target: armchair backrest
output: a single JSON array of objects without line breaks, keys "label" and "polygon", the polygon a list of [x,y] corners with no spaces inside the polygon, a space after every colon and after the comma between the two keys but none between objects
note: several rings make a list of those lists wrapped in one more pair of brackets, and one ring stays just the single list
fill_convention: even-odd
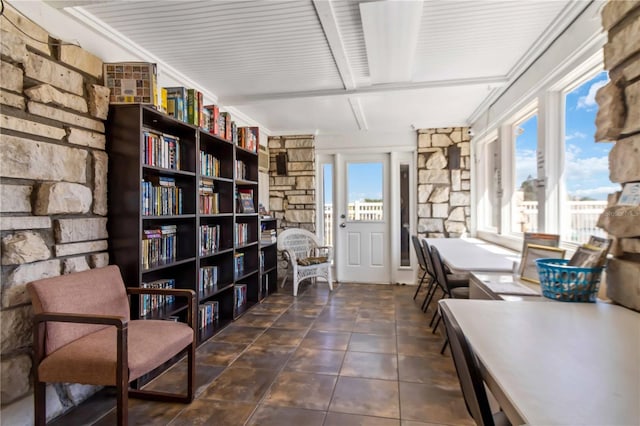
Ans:
[{"label": "armchair backrest", "polygon": [[277,246],[278,250],[288,250],[289,252],[294,254],[297,259],[305,258],[311,256],[314,250],[322,244],[316,235],[304,229],[291,228],[283,231],[278,235],[277,242]]},{"label": "armchair backrest", "polygon": [[[129,320],[130,316],[128,296],[119,268],[114,265],[40,280],[27,284],[27,288],[31,297],[35,314],[44,313],[63,313],[105,315],[119,316]],[[91,325],[49,322],[46,327],[45,340],[45,354],[49,354],[59,348],[81,337],[107,327],[102,325]]]}]

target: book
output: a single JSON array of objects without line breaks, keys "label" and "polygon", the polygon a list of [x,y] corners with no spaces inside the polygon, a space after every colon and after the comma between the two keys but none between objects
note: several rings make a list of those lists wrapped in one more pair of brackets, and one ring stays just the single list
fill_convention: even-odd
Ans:
[{"label": "book", "polygon": [[202,108],[210,112],[211,117],[210,118],[210,122],[208,130],[210,134],[218,135],[220,134],[219,125],[219,107],[215,105],[206,105]]},{"label": "book", "polygon": [[167,114],[181,121],[187,122],[187,107],[186,103],[187,99],[187,89],[184,87],[165,87],[167,94]]},{"label": "book", "polygon": [[238,189],[238,211],[241,213],[255,213],[253,198],[253,189]]}]

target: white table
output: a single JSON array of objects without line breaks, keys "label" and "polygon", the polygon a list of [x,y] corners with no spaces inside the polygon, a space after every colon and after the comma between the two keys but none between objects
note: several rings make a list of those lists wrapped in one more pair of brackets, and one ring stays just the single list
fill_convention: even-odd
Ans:
[{"label": "white table", "polygon": [[470,286],[469,299],[476,299],[502,300],[513,301],[550,301],[552,300],[542,296],[539,284],[524,281],[515,276],[511,273],[499,272],[471,272],[470,277]]},{"label": "white table", "polygon": [[640,314],[619,306],[602,303],[508,303],[496,301],[449,299],[442,302],[447,305],[476,353],[485,382],[513,424],[548,425],[636,425],[640,423]]},{"label": "white table", "polygon": [[437,248],[441,256],[444,263],[455,272],[482,271],[505,271],[512,272],[514,265],[514,261],[519,260],[519,255],[507,255],[505,250],[496,250],[497,248],[480,240],[475,240],[459,238],[427,238],[428,244]]}]

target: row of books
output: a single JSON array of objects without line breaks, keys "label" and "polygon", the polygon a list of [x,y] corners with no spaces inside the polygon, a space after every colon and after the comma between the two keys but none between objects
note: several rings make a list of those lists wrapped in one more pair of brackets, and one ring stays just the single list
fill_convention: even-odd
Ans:
[{"label": "row of books", "polygon": [[211,154],[207,153],[204,151],[200,151],[200,166],[201,174],[206,176],[215,177],[220,177],[220,162],[218,158]]},{"label": "row of books", "polygon": [[261,230],[260,238],[260,242],[263,243],[274,243],[277,241],[277,237],[276,230],[274,229],[265,229]]},{"label": "row of books", "polygon": [[142,196],[141,205],[142,215],[146,216],[171,215],[175,215],[182,214],[182,188],[176,186],[174,178],[159,176],[149,176],[142,181],[141,186]]},{"label": "row of books", "polygon": [[199,279],[199,292],[203,293],[217,290],[218,280],[218,266],[205,266],[200,268]]},{"label": "row of books", "polygon": [[143,267],[147,268],[158,263],[165,262],[176,259],[177,255],[177,225],[164,225],[157,228],[149,229],[144,229],[142,237],[142,263]]},{"label": "row of books", "polygon": [[218,250],[220,242],[220,225],[200,225],[200,255],[205,255],[210,254]]},{"label": "row of books", "polygon": [[249,223],[236,223],[234,229],[234,241],[236,245],[243,245],[249,242]]},{"label": "row of books", "polygon": [[144,144],[143,142],[144,157],[144,164],[147,165],[177,170],[181,170],[181,156],[180,141],[178,137],[165,134],[161,134],[145,131],[143,132]]},{"label": "row of books", "polygon": [[202,329],[208,326],[208,325],[216,323],[219,319],[219,301],[208,301],[199,305],[199,328]]},{"label": "row of books", "polygon": [[214,183],[212,180],[202,179],[200,183],[199,194],[199,201],[200,209],[199,207],[200,214],[219,214],[219,194],[216,192],[214,192]]},{"label": "row of books", "polygon": [[253,152],[257,152],[258,140],[258,127],[242,127],[238,129],[237,145],[245,149]]},{"label": "row of books", "polygon": [[244,253],[235,253],[234,256],[234,276],[236,279],[241,276],[244,275]]},{"label": "row of books", "polygon": [[[174,296],[168,296],[156,294],[145,294],[140,296],[140,316],[144,316],[153,310],[158,309],[166,305],[173,303],[175,300]],[[140,287],[143,288],[170,289],[175,289],[175,279],[164,279],[147,282],[142,282]]]},{"label": "row of books", "polygon": [[236,284],[234,287],[236,306],[236,308],[240,308],[246,305],[247,301],[247,285],[245,284]]},{"label": "row of books", "polygon": [[235,165],[235,175],[237,179],[246,179],[247,173],[247,167],[245,163],[244,162],[240,160],[236,160]]},{"label": "row of books", "polygon": [[242,213],[255,213],[254,201],[254,196],[253,189],[247,188],[239,188],[236,192],[236,196],[237,212]]},{"label": "row of books", "polygon": [[599,268],[604,266],[607,259],[607,255],[611,245],[612,240],[605,238],[592,235],[588,241],[588,242],[578,247],[569,261],[567,265],[585,268]]}]

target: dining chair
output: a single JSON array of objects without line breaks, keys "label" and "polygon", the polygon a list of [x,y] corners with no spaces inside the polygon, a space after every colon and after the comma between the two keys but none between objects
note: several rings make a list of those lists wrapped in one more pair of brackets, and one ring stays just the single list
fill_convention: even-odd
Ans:
[{"label": "dining chair", "polygon": [[[441,260],[439,265],[442,265],[443,271],[447,279],[448,289],[469,287],[469,273],[452,273]],[[434,278],[434,282],[437,283],[437,275],[433,258],[431,247],[428,243],[427,239],[423,239],[422,242],[424,249],[425,256],[427,267],[431,274]],[[441,284],[438,284],[432,287],[432,291],[426,294],[422,306],[422,310],[426,312],[438,287],[440,287],[443,292],[443,297],[448,291],[444,289]],[[433,324],[434,319],[431,319],[430,326]]]},{"label": "dining chair", "polygon": [[472,348],[450,310],[445,304],[439,302],[439,308],[450,344],[452,356],[467,409],[477,425],[486,426],[507,426],[511,425],[503,411],[492,413],[482,377],[478,366],[477,359]]},{"label": "dining chair", "polygon": [[422,273],[419,284],[414,294],[413,299],[415,300],[423,284],[425,279],[428,275],[429,282],[430,284],[428,288],[427,294],[429,294],[433,283],[435,279],[435,277],[429,269],[427,263],[426,256],[423,248],[418,237],[414,235],[411,238],[418,261],[419,266],[422,271]]}]

